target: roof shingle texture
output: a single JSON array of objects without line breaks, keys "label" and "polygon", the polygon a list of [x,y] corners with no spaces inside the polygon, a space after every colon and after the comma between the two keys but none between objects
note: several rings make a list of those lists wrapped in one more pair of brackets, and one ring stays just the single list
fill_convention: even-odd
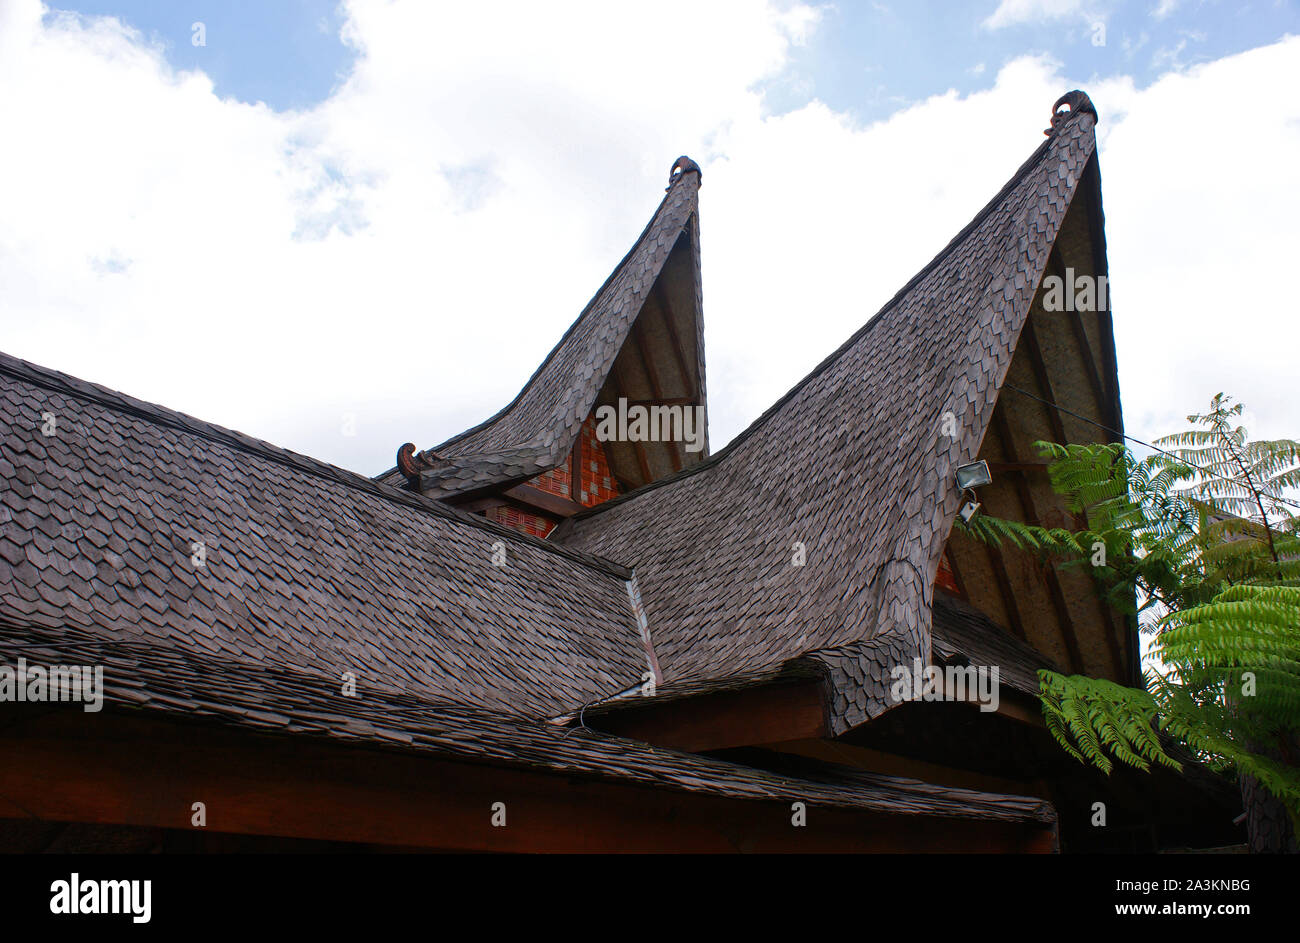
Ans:
[{"label": "roof shingle texture", "polygon": [[[641,682],[647,658],[632,611],[624,570],[182,415],[0,355],[0,617],[27,623],[89,627],[104,638],[182,649],[273,666],[296,666],[338,680],[345,672],[432,700],[544,717]],[[197,541],[204,542],[204,566],[193,561]],[[55,416],[54,435],[43,434],[47,414]]]}]

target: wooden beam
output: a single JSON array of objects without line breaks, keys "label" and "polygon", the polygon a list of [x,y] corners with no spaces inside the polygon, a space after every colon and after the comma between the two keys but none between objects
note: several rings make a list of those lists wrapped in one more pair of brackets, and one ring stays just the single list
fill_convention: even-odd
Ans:
[{"label": "wooden beam", "polygon": [[791,684],[773,685],[667,701],[642,707],[627,708],[595,717],[588,714],[587,725],[658,746],[696,753],[808,737],[828,736],[822,682],[816,678]]},{"label": "wooden beam", "polygon": [[[1090,244],[1095,275],[1108,275],[1103,217],[1100,203],[1100,180],[1097,157],[1094,152],[1085,166],[1080,185],[1085,194]],[[1107,423],[1113,430],[1122,431],[1122,416],[1118,385],[1117,357],[1114,344],[1113,323],[1110,308],[1110,290],[1106,308],[1097,312],[1108,393]],[[1132,630],[1136,638],[1136,622]]]},{"label": "wooden beam", "polygon": [[[1085,364],[1088,379],[1101,420],[1106,423],[1110,412],[1107,394],[1088,340],[1081,313],[1072,309],[1068,314],[1075,337]],[[1064,281],[1066,273],[1063,260],[1058,249],[1054,246],[1049,257],[1049,268]]]},{"label": "wooden beam", "polygon": [[[615,360],[614,371],[622,395],[630,399],[630,387],[627,381],[626,355],[627,347],[625,346]],[[643,479],[637,484],[642,485],[650,483],[653,479],[646,454],[640,442],[633,441],[625,444],[630,445],[636,457]]]},{"label": "wooden beam", "polygon": [[[662,403],[665,395],[664,390],[647,348],[643,326],[639,314],[632,327],[634,344],[651,387],[652,394],[656,403]],[[682,467],[681,451],[684,444],[676,441],[668,441],[660,443],[668,454],[674,471],[680,471]]]},{"label": "wooden beam", "polygon": [[654,402],[662,402],[664,395],[664,389],[661,383],[651,358],[648,354],[643,325],[639,316],[632,325],[632,342],[647,378]]},{"label": "wooden beam", "polygon": [[1003,554],[999,546],[991,544],[985,544],[998,588],[1010,624],[1009,627],[1015,635],[1023,641],[1029,641],[1010,584]]},{"label": "wooden beam", "polygon": [[1043,396],[1047,402],[1049,422],[1057,442],[1063,444],[1067,442],[1061,414],[1057,406],[1041,349],[1033,325],[1032,318],[1027,318],[1022,333],[1030,355],[1030,363]]},{"label": "wooden beam", "polygon": [[484,497],[457,504],[455,505],[462,510],[472,513],[482,512],[493,509],[497,507],[506,506],[509,502],[499,497]]},{"label": "wooden beam", "polygon": [[[192,803],[204,802],[208,832],[276,836],[436,850],[520,852],[670,852],[1053,851],[1055,828],[1047,823],[1019,823],[809,806],[806,828],[791,827],[789,800],[733,800],[710,794],[616,782],[607,779],[350,746],[305,737],[263,736],[225,725],[164,721],[132,712],[88,714],[72,709],[0,729],[0,793],[6,801],[2,815],[43,821],[135,826],[191,832]],[[505,803],[506,827],[492,827],[493,803]]]},{"label": "wooden beam", "polygon": [[[1101,422],[1108,422],[1111,412],[1107,394],[1091,349],[1080,312],[1076,310],[1067,312],[1086,367],[1086,372]],[[1124,681],[1129,673],[1119,642],[1110,609],[1102,595],[1094,594],[1106,641],[1108,653],[1115,669],[1115,677]],[[1065,266],[1059,250],[1054,246],[1049,257],[1049,265],[1060,278],[1065,279]],[[1075,516],[1075,526],[1078,530],[1084,524]],[[1049,391],[1047,398],[1054,400]],[[1109,434],[1106,439],[1114,439]],[[1041,352],[1037,355],[1041,361]]]},{"label": "wooden beam", "polygon": [[957,562],[951,538],[947,543],[944,551],[956,585],[958,590],[959,597],[969,601],[969,596]]},{"label": "wooden beam", "polygon": [[791,754],[866,770],[879,774],[911,778],[946,786],[1015,795],[1035,796],[1047,799],[1046,783],[1004,778],[970,770],[951,767],[860,745],[820,739],[809,739],[774,744],[769,747],[775,752]]},{"label": "wooden beam", "polygon": [[[1049,596],[1055,611],[1072,668],[1081,673],[1085,667],[1078,641],[1076,630],[1054,564],[1050,561],[1041,564]],[[1023,472],[1012,472],[1010,476],[1014,484],[1026,523],[1036,526],[1040,523],[1027,478]],[[995,408],[994,416],[1007,458],[1015,462],[1019,458],[1004,411]]]},{"label": "wooden beam", "polygon": [[641,442],[636,441],[630,443],[636,456],[643,478],[641,484],[647,484],[654,480],[649,465],[648,459]]},{"label": "wooden beam", "polygon": [[582,484],[582,449],[584,428],[580,428],[569,456],[570,498],[573,502],[581,504]]},{"label": "wooden beam", "polygon": [[654,290],[660,313],[674,353],[679,370],[683,379],[683,388],[691,392],[694,399],[698,401],[700,392],[687,365],[683,347],[675,326],[675,316],[667,295],[660,282],[656,281]]},{"label": "wooden beam", "polygon": [[521,484],[505,490],[503,494],[508,497],[539,510],[562,517],[569,517],[587,508],[580,503],[527,484]]}]

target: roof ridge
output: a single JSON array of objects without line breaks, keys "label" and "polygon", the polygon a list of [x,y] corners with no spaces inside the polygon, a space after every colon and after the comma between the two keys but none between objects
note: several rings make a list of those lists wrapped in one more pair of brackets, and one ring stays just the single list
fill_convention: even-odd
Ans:
[{"label": "roof ridge", "polygon": [[[610,508],[623,504],[659,487],[670,484],[720,464],[739,446],[759,430],[799,392],[845,355],[926,277],[934,271],[994,210],[1045,156],[1057,134],[1041,142],[1006,183],[954,237],[887,302],[846,340],[720,450],[702,461],[577,513],[569,520],[585,520]],[[1068,112],[1057,131],[1061,130],[1085,111]]]},{"label": "roof ridge", "polygon": [[614,561],[538,538],[416,493],[402,490],[360,474],[189,415],[21,359],[0,351],[0,374],[172,429],[249,454],[254,454],[274,463],[409,507],[430,512],[446,520],[467,525],[532,545],[626,581],[632,570]]}]

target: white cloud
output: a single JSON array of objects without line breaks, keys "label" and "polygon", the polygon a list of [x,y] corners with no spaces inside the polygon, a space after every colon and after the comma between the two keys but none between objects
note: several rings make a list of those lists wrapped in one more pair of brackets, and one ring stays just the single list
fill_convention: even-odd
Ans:
[{"label": "white cloud", "polygon": [[1300,194],[1290,183],[1300,159],[1300,105],[1283,92],[1300,80],[1300,37],[1168,75],[1140,92],[1129,81],[1111,81],[1093,90],[1103,117],[1099,132],[1116,332],[1126,416],[1132,432],[1152,435],[1183,426],[1186,413],[1203,411],[1214,392],[1225,391],[1246,402],[1259,425],[1251,432],[1276,437],[1300,434],[1294,404],[1297,302],[1285,284],[1300,252],[1294,221],[1300,209]]},{"label": "white cloud", "polygon": [[[866,128],[816,101],[785,115],[766,114],[755,84],[780,72],[790,46],[814,27],[813,11],[704,3],[686,17],[665,15],[662,5],[595,4],[567,16],[532,3],[507,16],[470,5],[352,3],[346,33],[362,54],[352,78],[318,108],[289,114],[218,98],[204,75],[172,72],[155,49],[111,20],[43,20],[35,1],[0,4],[0,135],[25,145],[0,148],[0,311],[3,350],[369,473],[384,469],[403,440],[426,446],[490,414],[510,399],[631,244],[659,199],[671,160],[685,152],[703,163],[702,220],[712,440],[724,444],[867,319],[990,198],[1039,141],[1052,101],[1072,83],[1045,57],[1011,61],[984,92],[936,95]],[[1164,78],[1144,91],[1121,79],[1095,83],[1123,393],[1130,432],[1163,433],[1220,388],[1245,399],[1269,435],[1289,434],[1294,309],[1282,282],[1298,250],[1293,228],[1300,197],[1287,181],[1300,159],[1300,108],[1286,90],[1297,84],[1299,39]],[[356,437],[339,434],[347,412],[356,413]]]},{"label": "white cloud", "polygon": [[[757,120],[761,101],[749,87],[781,67],[788,47],[810,29],[817,14],[800,6],[777,11],[747,0],[707,4],[686,17],[666,15],[661,5],[585,3],[561,14],[549,6],[354,2],[348,6],[347,37],[362,53],[351,79],[318,109],[288,114],[219,98],[203,74],[173,72],[156,49],[112,19],[50,18],[35,0],[0,5],[0,132],[11,145],[0,150],[0,288],[5,350],[355,467],[378,471],[406,437],[429,443],[489,414],[512,396],[625,250],[657,203],[670,163],[685,149],[705,159],[710,139],[733,120]],[[341,415],[355,410],[357,437],[339,437]]]},{"label": "white cloud", "polygon": [[998,7],[982,24],[986,29],[997,29],[1025,23],[1040,22],[1076,16],[1084,13],[1084,0],[1000,0]]}]

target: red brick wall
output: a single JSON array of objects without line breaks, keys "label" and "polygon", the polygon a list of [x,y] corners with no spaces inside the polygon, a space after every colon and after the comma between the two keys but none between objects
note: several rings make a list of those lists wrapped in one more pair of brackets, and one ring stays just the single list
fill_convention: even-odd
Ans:
[{"label": "red brick wall", "polygon": [[579,493],[574,499],[589,507],[600,504],[620,494],[617,479],[613,477],[602,445],[595,435],[595,423],[593,418],[589,416],[583,427],[580,440],[581,454],[581,487]]},{"label": "red brick wall", "polygon": [[488,509],[485,513],[486,517],[501,524],[538,537],[545,538],[555,526],[555,522],[543,515],[506,506]]}]

